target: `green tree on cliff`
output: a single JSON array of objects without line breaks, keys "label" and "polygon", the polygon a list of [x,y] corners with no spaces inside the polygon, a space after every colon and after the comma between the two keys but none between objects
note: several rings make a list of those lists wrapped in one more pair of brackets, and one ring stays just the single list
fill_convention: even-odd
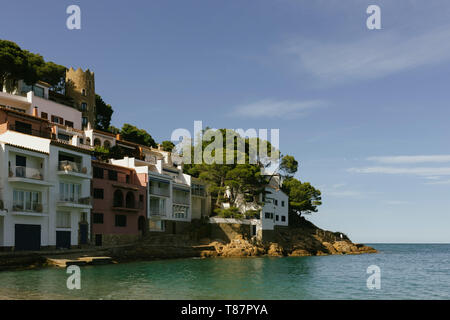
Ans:
[{"label": "green tree on cliff", "polygon": [[105,131],[109,131],[110,127],[111,118],[114,111],[113,110],[111,106],[111,105],[105,103],[101,96],[97,94],[95,98],[96,112],[95,125],[96,129],[97,129]]},{"label": "green tree on cliff", "polygon": [[157,148],[157,144],[149,133],[143,129],[140,129],[130,124],[125,123],[122,127],[120,133],[121,137],[125,140],[146,146]]},{"label": "green tree on cliff", "polygon": [[41,55],[32,53],[21,49],[16,43],[5,40],[0,40],[0,91],[4,88],[9,92],[12,92],[17,86],[18,80],[23,80],[26,84],[31,85],[40,80],[49,83],[54,91],[62,92],[64,85],[66,67],[50,62],[46,62]]}]

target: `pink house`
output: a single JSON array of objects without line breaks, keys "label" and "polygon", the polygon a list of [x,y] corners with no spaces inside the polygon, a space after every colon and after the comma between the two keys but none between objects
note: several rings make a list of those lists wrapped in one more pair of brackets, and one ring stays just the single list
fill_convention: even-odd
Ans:
[{"label": "pink house", "polygon": [[91,215],[92,219],[92,239],[96,246],[123,244],[133,242],[139,239],[148,230],[148,224],[146,216],[147,191],[146,187],[147,183],[145,174],[139,174],[133,169],[93,160],[92,165],[93,174],[92,185],[93,206]]}]

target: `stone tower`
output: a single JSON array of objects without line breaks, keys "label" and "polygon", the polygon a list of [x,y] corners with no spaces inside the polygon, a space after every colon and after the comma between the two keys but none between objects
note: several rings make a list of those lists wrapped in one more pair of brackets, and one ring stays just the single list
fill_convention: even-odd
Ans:
[{"label": "stone tower", "polygon": [[95,125],[95,81],[94,72],[91,72],[88,68],[85,72],[81,68],[75,69],[71,68],[66,71],[66,95],[74,99],[75,107],[82,112],[82,127],[85,128],[89,127],[94,129]]}]

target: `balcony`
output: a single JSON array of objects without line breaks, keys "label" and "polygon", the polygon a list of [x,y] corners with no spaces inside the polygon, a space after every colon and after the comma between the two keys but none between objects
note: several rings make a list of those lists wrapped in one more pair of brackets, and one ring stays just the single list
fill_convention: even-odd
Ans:
[{"label": "balcony", "polygon": [[112,209],[112,210],[116,211],[120,211],[137,212],[142,209],[143,209],[143,205],[141,202],[135,201],[136,202],[126,203],[126,205],[124,207],[123,204],[116,204],[118,203],[113,204]]},{"label": "balcony", "polygon": [[15,215],[34,216],[45,216],[47,215],[45,211],[46,211],[43,204],[39,202],[25,201],[11,201],[13,202],[9,202],[9,204],[11,208],[11,214]]},{"label": "balcony", "polygon": [[151,185],[150,186],[149,190],[150,194],[155,195],[167,197],[170,197],[170,192],[169,185],[168,183],[166,188],[161,188]]},{"label": "balcony", "polygon": [[9,176],[8,180],[11,182],[23,182],[32,184],[45,185],[49,186],[53,184],[45,181],[43,174],[41,169],[34,168],[22,166],[17,166],[13,168],[10,168],[9,172]]},{"label": "balcony", "polygon": [[27,126],[23,126],[11,124],[8,124],[8,130],[10,130],[26,134],[35,136],[49,139],[51,138],[51,134],[50,130],[36,130],[31,128]]},{"label": "balcony", "polygon": [[63,161],[59,161],[58,166],[58,174],[61,175],[68,175],[76,177],[85,178],[90,178],[90,176],[86,167],[82,167],[81,163],[79,162],[74,162],[65,160]]},{"label": "balcony", "polygon": [[65,197],[61,195],[57,204],[60,207],[81,208],[92,208],[91,202],[91,198],[89,197],[78,198],[74,197]]}]

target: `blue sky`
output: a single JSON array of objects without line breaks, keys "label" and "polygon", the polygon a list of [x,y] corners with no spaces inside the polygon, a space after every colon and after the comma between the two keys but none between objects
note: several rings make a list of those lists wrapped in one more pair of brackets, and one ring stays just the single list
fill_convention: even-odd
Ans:
[{"label": "blue sky", "polygon": [[[193,120],[202,120],[205,126],[220,128],[279,128],[282,153],[294,155],[300,162],[299,179],[310,182],[322,190],[324,203],[311,220],[321,227],[344,232],[357,242],[450,242],[450,159],[449,144],[450,94],[448,76],[450,69],[450,3],[443,1],[296,1],[292,0],[228,1],[83,1],[41,0],[38,5],[35,1],[2,2],[0,13],[0,38],[14,41],[25,49],[42,54],[47,59],[66,66],[89,68],[95,72],[97,92],[114,107],[113,124],[119,127],[126,121],[146,129],[158,141],[167,140],[175,128],[193,129]],[[82,30],[66,29],[66,7],[72,4],[80,5],[82,15]],[[367,30],[366,25],[366,7],[374,3],[381,7],[381,30]]]}]

